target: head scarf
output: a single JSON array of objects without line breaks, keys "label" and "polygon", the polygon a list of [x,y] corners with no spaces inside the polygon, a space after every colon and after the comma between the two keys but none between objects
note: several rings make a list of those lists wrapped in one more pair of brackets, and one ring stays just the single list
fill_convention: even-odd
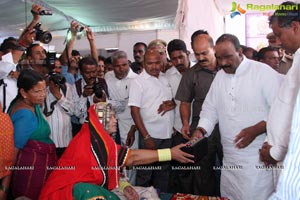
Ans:
[{"label": "head scarf", "polygon": [[74,185],[81,182],[95,184],[103,187],[109,190],[111,190],[118,187],[119,173],[118,174],[119,167],[123,167],[130,153],[129,149],[120,146],[115,143],[109,134],[104,128],[101,123],[101,119],[105,123],[109,122],[103,117],[107,116],[107,111],[112,107],[106,103],[98,103],[90,107],[88,111],[88,123],[85,123],[80,131],[71,142],[58,162],[58,168],[62,168],[66,166],[70,166],[74,167],[74,170],[56,170],[52,171],[45,184],[41,193],[40,199],[54,200],[59,199],[72,199],[72,190]]}]

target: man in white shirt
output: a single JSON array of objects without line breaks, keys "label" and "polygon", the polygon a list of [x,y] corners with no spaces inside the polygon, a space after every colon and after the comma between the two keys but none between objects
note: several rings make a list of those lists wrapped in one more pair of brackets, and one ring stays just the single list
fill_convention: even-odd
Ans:
[{"label": "man in white shirt", "polygon": [[194,133],[194,136],[201,137],[207,133],[209,135],[212,131],[216,123],[219,123],[221,138],[221,142],[223,146],[223,163],[221,175],[221,195],[233,200],[248,199],[265,199],[273,192],[274,188],[272,182],[272,171],[265,169],[263,163],[259,161],[259,156],[258,152],[265,139],[266,125],[266,121],[271,104],[276,96],[281,83],[281,79],[278,73],[265,64],[250,60],[243,56],[239,41],[236,36],[229,34],[224,34],[216,40],[215,53],[218,65],[221,69],[217,74],[212,84],[204,102],[200,116],[198,127]]},{"label": "man in white shirt", "polygon": [[7,53],[6,55],[2,56],[2,60],[0,62],[0,101],[3,106],[3,112],[6,112],[9,106],[12,101],[17,95],[18,92],[17,83],[16,77],[11,76],[11,72],[16,71],[16,66],[13,62],[11,53]]},{"label": "man in white shirt", "polygon": [[113,68],[113,71],[110,71],[105,74],[105,79],[108,87],[108,91],[110,95],[107,101],[112,104],[115,111],[118,122],[119,129],[121,140],[121,145],[128,146],[134,149],[138,147],[138,138],[135,139],[135,133],[134,135],[136,129],[130,112],[130,107],[128,106],[129,92],[132,80],[138,75],[133,72],[129,66],[127,55],[124,51],[118,51],[111,56]]},{"label": "man in white shirt", "polygon": [[[292,115],[300,82],[299,75],[300,69],[299,64],[300,66],[300,27],[299,10],[277,10],[272,16],[269,23],[274,33],[279,39],[284,49],[295,54],[292,65],[285,77],[278,94],[271,108],[267,125],[267,142],[262,146],[261,155],[261,160],[269,164],[277,164],[277,166],[274,170],[274,184],[277,185],[277,182],[281,169],[286,167],[281,165],[289,146],[290,134],[292,119]],[[292,7],[298,5],[292,2],[290,2],[281,4]]]},{"label": "man in white shirt", "polygon": [[[150,149],[171,148],[171,136],[173,131],[174,119],[174,112],[175,104],[172,100],[173,95],[172,94],[171,87],[165,77],[161,72],[161,56],[158,50],[148,50],[145,55],[144,64],[145,70],[132,81],[129,94],[129,101],[128,105],[131,106],[131,114],[140,134],[140,149]],[[169,174],[170,170],[170,166],[169,161],[165,163],[158,163],[154,166],[145,166],[147,170],[138,170],[136,183],[140,186],[148,186],[152,185],[157,188],[162,192],[167,192]]]},{"label": "man in white shirt", "polygon": [[51,131],[50,137],[53,141],[56,147],[57,157],[60,158],[66,148],[69,144],[72,138],[72,130],[71,117],[73,114],[75,107],[75,103],[78,98],[74,85],[67,83],[65,79],[62,75],[62,65],[59,59],[56,58],[52,71],[47,77],[48,86],[46,90],[46,98],[45,103],[43,106],[43,112],[47,121],[48,121]]},{"label": "man in white shirt", "polygon": [[[116,114],[118,126],[119,131],[121,140],[121,145],[127,146],[133,149],[138,149],[138,133],[136,130],[130,111],[130,107],[128,106],[129,92],[132,80],[138,75],[133,72],[129,66],[127,55],[124,51],[116,51],[111,57],[112,61],[113,71],[110,71],[105,74],[105,79],[108,87],[109,97],[107,101],[112,104]],[[136,172],[129,170],[127,174],[129,181],[132,185],[135,185]]]},{"label": "man in white shirt", "polygon": [[1,44],[0,59],[0,101],[3,108],[3,112],[6,112],[9,106],[12,101],[17,95],[18,91],[17,84],[18,73],[16,70],[16,65],[20,59],[27,47],[32,44],[33,40],[35,36],[35,32],[32,32],[32,29],[29,28],[21,35],[18,41],[6,40]]}]

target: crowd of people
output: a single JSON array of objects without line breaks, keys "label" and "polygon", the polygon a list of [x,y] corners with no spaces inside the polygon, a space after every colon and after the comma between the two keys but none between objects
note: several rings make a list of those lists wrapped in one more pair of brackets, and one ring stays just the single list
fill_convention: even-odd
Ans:
[{"label": "crowd of people", "polygon": [[[107,58],[99,55],[92,30],[85,26],[86,35],[90,49],[90,55],[82,56],[74,47],[80,24],[74,21],[70,23],[70,37],[64,50],[59,57],[49,59],[51,55],[36,41],[34,28],[40,19],[39,12],[43,9],[40,5],[32,4],[33,19],[18,39],[11,37],[4,40],[0,47],[0,127],[0,199],[108,199],[159,199],[161,194],[176,193],[222,197],[233,200],[256,199],[286,200],[293,199],[300,199],[299,152],[299,95],[300,75],[299,71],[300,23],[298,11],[276,10],[269,20],[269,25],[273,32],[266,36],[270,45],[257,51],[252,48],[241,45],[237,37],[231,34],[223,34],[215,41],[206,30],[197,30],[191,36],[191,46],[197,62],[192,61],[185,42],[179,39],[173,39],[168,43],[159,39],[151,41],[148,45],[138,40],[133,46],[134,61],[130,62],[126,52],[119,50]],[[207,137],[207,153],[199,160],[194,160],[196,152],[192,155],[182,150],[191,139]],[[292,2],[285,2],[281,5],[296,5]]]}]

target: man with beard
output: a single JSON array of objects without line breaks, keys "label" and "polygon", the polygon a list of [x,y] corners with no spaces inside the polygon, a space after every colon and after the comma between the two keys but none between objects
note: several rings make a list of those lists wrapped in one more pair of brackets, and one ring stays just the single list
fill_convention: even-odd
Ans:
[{"label": "man with beard", "polygon": [[[176,94],[176,100],[180,101],[180,114],[182,123],[181,134],[186,139],[190,139],[190,134],[195,130],[199,120],[199,116],[202,106],[204,100],[216,73],[216,62],[213,48],[214,44],[213,40],[209,35],[207,31],[199,30],[194,32],[191,38],[191,45],[198,63],[186,71],[183,75]],[[187,184],[190,186],[185,188],[190,193],[200,195],[209,195],[213,196],[218,195],[219,191],[215,178],[215,172],[213,169],[216,159],[216,152],[218,152],[218,159],[222,161],[222,149],[220,142],[218,127],[216,127],[208,142],[208,155],[194,165],[196,166],[200,166],[202,170],[194,170],[189,176],[189,180],[194,184]],[[192,109],[192,115],[190,114]],[[217,173],[216,176],[218,178]]]},{"label": "man with beard", "polygon": [[[132,149],[138,149],[138,134],[131,115],[130,110],[128,103],[129,92],[132,80],[137,76],[131,69],[129,66],[127,55],[124,51],[116,51],[111,57],[112,61],[113,71],[110,71],[105,74],[105,79],[107,83],[109,95],[108,102],[111,103],[113,107],[116,114],[117,121],[119,134],[121,139],[121,145],[130,147]],[[135,185],[136,174],[135,170],[127,170],[126,174],[131,184]]]},{"label": "man with beard", "polygon": [[194,137],[203,137],[203,135],[210,135],[216,124],[219,123],[221,138],[221,142],[223,146],[223,163],[221,177],[221,195],[233,200],[242,199],[265,199],[271,194],[274,189],[272,182],[272,171],[265,168],[262,162],[259,161],[259,156],[258,152],[266,137],[266,120],[272,103],[278,92],[281,81],[280,75],[274,70],[265,64],[255,61],[247,59],[243,54],[239,41],[236,36],[229,34],[224,34],[216,40],[215,53],[218,65],[221,69],[217,74],[211,86],[203,104],[198,127],[193,134]]},{"label": "man with beard", "polygon": [[[161,53],[157,50],[148,50],[145,55],[144,62],[145,70],[132,81],[129,93],[129,102],[128,104],[131,108],[131,114],[140,134],[140,141],[139,145],[140,149],[150,149],[171,148],[171,136],[173,131],[174,117],[174,112],[175,104],[172,100],[172,93],[170,85],[164,75],[162,75],[161,68]],[[158,163],[152,166],[144,166],[143,169],[137,171],[136,185],[147,187],[152,185],[157,188],[162,192],[167,192],[169,174],[170,172],[170,162]]]},{"label": "man with beard", "polygon": [[133,47],[133,54],[135,62],[132,63],[131,66],[130,66],[133,71],[134,72],[138,74],[143,70],[143,67],[144,55],[147,49],[147,45],[145,43],[141,42],[137,42]]}]

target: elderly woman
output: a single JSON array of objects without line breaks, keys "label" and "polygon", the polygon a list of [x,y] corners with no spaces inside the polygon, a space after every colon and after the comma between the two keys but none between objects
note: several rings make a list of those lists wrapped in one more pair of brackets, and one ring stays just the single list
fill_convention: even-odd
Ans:
[{"label": "elderly woman", "polygon": [[20,75],[17,82],[18,94],[11,104],[8,112],[10,115],[14,128],[15,156],[15,163],[13,167],[12,182],[12,193],[14,198],[24,196],[33,200],[38,198],[38,197],[47,177],[51,171],[49,167],[56,165],[56,155],[55,146],[49,136],[50,134],[50,128],[40,111],[39,105],[44,102],[46,93],[46,84],[44,78],[38,73],[32,70],[23,70]]},{"label": "elderly woman", "polygon": [[[119,187],[119,169],[125,166],[131,166],[135,165],[148,164],[159,161],[168,161],[172,159],[185,163],[192,162],[193,156],[182,151],[180,149],[184,144],[176,146],[171,149],[155,150],[131,150],[125,147],[117,145],[112,138],[110,134],[116,131],[116,120],[110,104],[103,103],[99,103],[90,107],[89,112],[89,122],[84,124],[81,130],[78,134],[71,142],[58,162],[57,170],[54,170],[49,177],[41,193],[40,199],[64,199],[68,200],[77,199],[86,199],[107,196],[113,199],[118,199],[114,194],[109,191]],[[124,194],[128,199],[138,199],[138,196],[131,186],[123,184]]]}]

